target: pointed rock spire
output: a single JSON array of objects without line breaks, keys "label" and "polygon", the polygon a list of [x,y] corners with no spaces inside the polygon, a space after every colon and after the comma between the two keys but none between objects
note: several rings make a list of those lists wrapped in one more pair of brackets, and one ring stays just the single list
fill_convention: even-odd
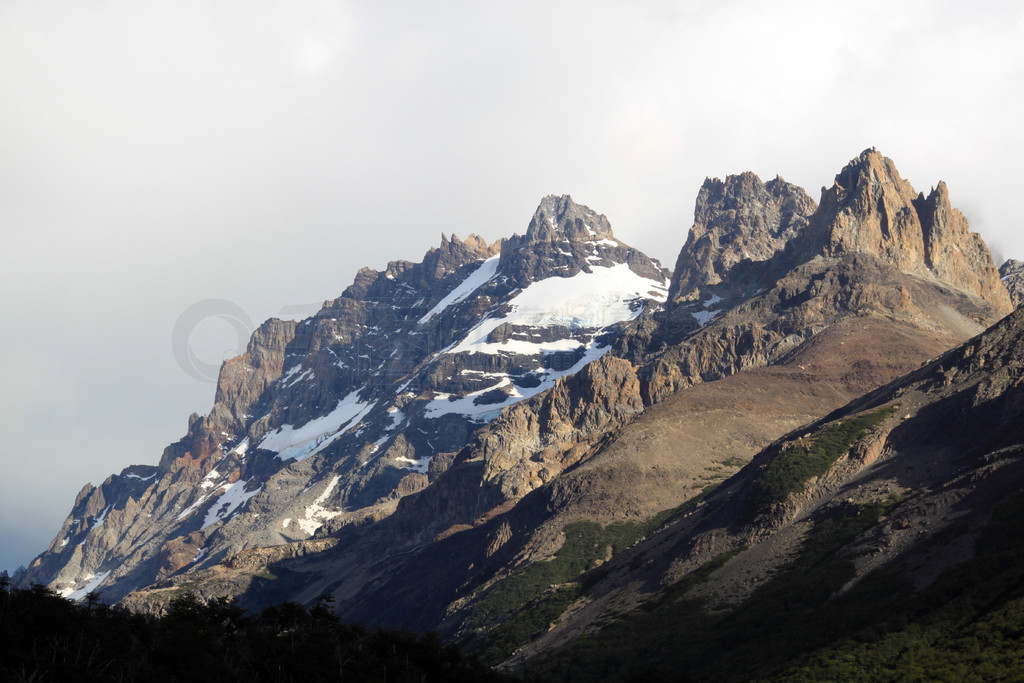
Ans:
[{"label": "pointed rock spire", "polygon": [[813,200],[800,188],[778,177],[764,184],[754,173],[747,172],[724,179],[706,179],[698,194],[693,225],[677,260],[669,297],[670,302],[691,300],[701,296],[701,288],[721,282],[735,265],[744,260],[761,261],[769,259],[806,226],[816,206]]},{"label": "pointed rock spire", "polygon": [[824,190],[818,210],[812,218],[808,234],[811,239],[809,257],[819,252],[829,257],[851,252],[870,253],[887,261],[904,271],[933,277],[960,290],[986,299],[1005,313],[1012,310],[1009,298],[999,278],[990,254],[983,240],[975,233],[971,233],[963,213],[951,207],[947,186],[942,182],[925,198],[900,176],[893,162],[872,147],[850,162],[836,177],[832,187]]},{"label": "pointed rock spire", "polygon": [[610,223],[604,215],[598,214],[586,206],[575,203],[569,195],[548,195],[542,199],[532,218],[526,233],[527,240],[531,242],[555,241],[565,239],[576,242],[597,239],[614,239]]}]

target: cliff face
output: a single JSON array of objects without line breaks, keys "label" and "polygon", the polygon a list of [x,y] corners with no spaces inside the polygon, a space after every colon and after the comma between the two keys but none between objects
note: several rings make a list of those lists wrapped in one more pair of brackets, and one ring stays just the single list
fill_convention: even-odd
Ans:
[{"label": "cliff face", "polygon": [[989,300],[1004,314],[1012,310],[987,247],[978,235],[969,231],[967,220],[960,211],[952,208],[947,187],[942,181],[927,196],[916,192],[899,174],[891,160],[871,148],[852,161],[838,174],[832,186],[823,190],[819,209],[810,221],[809,240],[803,249],[831,256],[852,252],[875,254],[903,271],[933,278],[959,290]]},{"label": "cliff face", "polygon": [[742,261],[766,262],[807,226],[808,219],[814,212],[816,204],[802,189],[779,178],[764,183],[753,173],[748,172],[728,177],[724,182],[718,179],[706,179],[698,194],[693,225],[677,260],[669,293],[669,303],[699,300],[704,289],[730,279],[730,271]]}]

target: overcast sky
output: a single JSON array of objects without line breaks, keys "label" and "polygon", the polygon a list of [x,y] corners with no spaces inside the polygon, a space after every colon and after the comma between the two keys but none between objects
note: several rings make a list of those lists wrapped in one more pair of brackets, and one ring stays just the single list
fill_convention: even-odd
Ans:
[{"label": "overcast sky", "polygon": [[[524,230],[542,195],[566,193],[608,217],[618,237],[672,266],[692,221],[694,197],[704,178],[752,170],[766,180],[779,174],[816,197],[842,167],[866,147],[877,146],[920,191],[946,180],[952,199],[999,255],[1024,258],[1019,202],[1024,88],[1024,13],[1021,2],[868,1],[837,3],[782,1],[461,2],[0,0],[0,229],[2,233],[0,373],[4,381],[0,410],[0,567],[12,570],[46,548],[81,488],[131,464],[156,464],[164,447],[184,434],[189,412],[208,413],[215,392],[202,367],[236,354],[249,324],[283,312],[313,312],[320,301],[339,295],[362,265],[380,269],[391,259],[417,260],[446,233],[478,233],[490,240]],[[184,313],[184,337],[199,362],[177,361],[172,332]]]}]

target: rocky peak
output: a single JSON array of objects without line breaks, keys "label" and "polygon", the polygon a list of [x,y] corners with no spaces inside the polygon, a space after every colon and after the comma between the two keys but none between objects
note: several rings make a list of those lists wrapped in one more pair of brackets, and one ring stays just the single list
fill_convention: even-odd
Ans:
[{"label": "rocky peak", "polygon": [[925,264],[924,238],[920,220],[914,207],[918,194],[908,182],[901,178],[893,162],[872,148],[865,151],[840,171],[830,188],[823,188],[820,207],[813,220],[814,248],[822,250],[828,256],[836,256],[845,252],[867,252],[883,258],[903,270],[922,271]]},{"label": "rocky peak", "polygon": [[1015,308],[1019,308],[1024,300],[1024,262],[1013,259],[1009,259],[999,267],[999,275],[1010,296],[1012,303]]},{"label": "rocky peak", "polygon": [[932,277],[965,292],[988,300],[1005,313],[1011,310],[1009,298],[1001,283],[989,252],[980,236],[970,232],[966,218],[950,205],[947,186],[941,182],[927,197],[915,191],[908,181],[901,178],[893,162],[872,147],[850,162],[836,177],[832,187],[823,189],[819,209],[812,218],[803,257],[809,258],[815,255],[838,256],[844,253],[869,253],[890,262],[902,271]]},{"label": "rocky peak", "polygon": [[498,272],[520,287],[537,280],[549,277],[573,277],[581,272],[590,273],[592,269],[626,263],[633,272],[643,277],[661,281],[665,274],[658,263],[616,239],[607,218],[586,206],[575,203],[569,195],[548,195],[542,199],[530,222],[525,235],[514,235],[502,244]]},{"label": "rocky peak", "polygon": [[576,242],[614,238],[610,224],[606,217],[595,212],[586,206],[575,203],[569,195],[548,195],[542,199],[527,229],[526,238],[527,242],[552,242],[566,239]]},{"label": "rocky peak", "polygon": [[725,179],[706,179],[699,192],[696,203],[693,226],[677,261],[669,297],[671,302],[695,300],[700,297],[702,288],[722,282],[733,267],[743,260],[764,261],[770,258],[807,225],[809,217],[816,208],[814,201],[800,188],[778,177],[764,184],[755,173],[745,172]]}]

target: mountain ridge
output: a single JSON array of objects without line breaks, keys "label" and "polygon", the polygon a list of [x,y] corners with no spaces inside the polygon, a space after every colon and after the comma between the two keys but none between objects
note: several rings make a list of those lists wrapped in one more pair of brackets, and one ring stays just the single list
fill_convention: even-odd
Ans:
[{"label": "mountain ridge", "polygon": [[[99,556],[110,549],[94,544],[92,559],[54,572],[68,557],[56,540],[29,573],[53,576],[69,594],[102,587],[134,609],[157,610],[187,586],[206,599],[230,595],[253,608],[281,598],[307,603],[332,593],[340,615],[400,627],[435,630],[487,649],[504,640],[530,660],[578,631],[570,611],[554,613],[552,636],[514,642],[505,636],[533,607],[494,613],[496,599],[575,548],[577,534],[624,533],[636,541],[653,532],[664,515],[705,505],[707,491],[737,477],[772,444],[928,362],[985,329],[1012,308],[985,244],[951,206],[942,182],[926,197],[900,178],[893,162],[868,149],[844,167],[818,203],[780,178],[764,183],[752,173],[704,181],[691,229],[670,279],[657,263],[615,239],[606,218],[562,195],[543,198],[524,235],[497,241],[446,239],[418,264],[392,261],[384,272],[361,270],[351,287],[303,324],[269,320],[254,335],[246,354],[225,364],[214,410],[208,417],[192,416],[187,437],[167,450],[158,468],[141,466],[94,490],[83,490],[58,539],[113,524],[148,548],[150,560],[114,571]],[[164,505],[171,532],[129,523],[157,504]],[[617,539],[589,562],[630,567]],[[687,577],[686,560],[678,560],[672,582]],[[270,491],[272,485],[292,491],[292,501]],[[447,283],[426,292],[431,277]],[[705,549],[726,548],[710,536]]]}]

